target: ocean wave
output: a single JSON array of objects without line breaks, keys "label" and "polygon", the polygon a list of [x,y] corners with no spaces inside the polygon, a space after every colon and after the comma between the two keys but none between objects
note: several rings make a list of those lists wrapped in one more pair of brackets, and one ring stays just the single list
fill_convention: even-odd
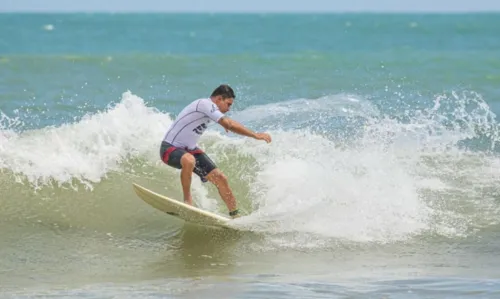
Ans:
[{"label": "ocean wave", "polygon": [[[318,99],[303,99],[252,107],[234,113],[232,117],[258,129],[268,129],[274,137],[270,144],[226,134],[217,127],[212,127],[202,139],[200,144],[228,176],[241,206],[248,216],[237,220],[237,224],[265,235],[269,244],[287,247],[322,247],[342,239],[351,242],[386,242],[403,241],[418,236],[463,237],[496,225],[499,213],[498,188],[500,158],[495,152],[498,130],[494,115],[482,99],[473,93],[440,95],[429,108],[397,115],[388,115],[362,97],[342,94]],[[147,106],[143,99],[127,91],[119,103],[103,111],[88,115],[73,123],[16,133],[8,128],[14,123],[4,116],[2,122],[0,153],[0,184],[5,191],[0,212],[5,221],[22,222],[38,218],[65,223],[70,227],[91,227],[95,229],[126,228],[147,221],[153,210],[136,199],[129,184],[134,181],[175,198],[181,198],[178,170],[167,167],[159,160],[158,146],[165,131],[172,121],[172,115]],[[217,213],[227,213],[214,187],[194,179],[193,186],[197,205]],[[480,137],[489,139],[487,148],[472,148],[463,144]],[[123,225],[127,217],[133,217],[138,221]]]}]

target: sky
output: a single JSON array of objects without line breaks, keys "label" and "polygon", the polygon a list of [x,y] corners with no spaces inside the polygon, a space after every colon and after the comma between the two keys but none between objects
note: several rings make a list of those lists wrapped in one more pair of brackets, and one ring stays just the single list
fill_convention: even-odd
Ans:
[{"label": "sky", "polygon": [[500,11],[500,0],[494,0],[371,0],[274,0],[0,0],[0,12],[458,12],[481,11]]}]

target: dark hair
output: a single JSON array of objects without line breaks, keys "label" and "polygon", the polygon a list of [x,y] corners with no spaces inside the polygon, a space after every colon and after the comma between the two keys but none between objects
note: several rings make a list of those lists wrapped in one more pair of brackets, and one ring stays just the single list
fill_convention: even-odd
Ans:
[{"label": "dark hair", "polygon": [[223,84],[219,86],[212,92],[211,97],[220,96],[218,95],[222,96],[223,99],[231,98],[235,98],[235,95],[233,90],[229,85]]}]

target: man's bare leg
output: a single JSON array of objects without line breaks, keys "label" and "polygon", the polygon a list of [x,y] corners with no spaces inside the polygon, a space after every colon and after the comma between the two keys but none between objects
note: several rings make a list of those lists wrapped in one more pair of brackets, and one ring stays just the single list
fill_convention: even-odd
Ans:
[{"label": "man's bare leg", "polygon": [[182,167],[181,174],[181,182],[183,190],[184,197],[184,201],[186,204],[193,205],[191,193],[191,185],[193,169],[194,169],[196,161],[192,154],[186,153],[181,158],[180,162]]},{"label": "man's bare leg", "polygon": [[228,183],[227,177],[218,169],[215,169],[209,173],[206,177],[208,181],[212,182],[218,189],[220,195],[223,201],[225,202],[229,212],[236,211],[236,200]]}]

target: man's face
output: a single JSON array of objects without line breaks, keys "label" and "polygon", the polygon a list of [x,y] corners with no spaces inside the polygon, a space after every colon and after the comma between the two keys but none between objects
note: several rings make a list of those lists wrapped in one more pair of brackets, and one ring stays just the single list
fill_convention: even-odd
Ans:
[{"label": "man's face", "polygon": [[227,98],[225,99],[221,97],[223,96],[218,96],[217,99],[217,105],[219,109],[222,113],[225,113],[229,111],[231,106],[233,103],[234,99],[232,98]]}]

